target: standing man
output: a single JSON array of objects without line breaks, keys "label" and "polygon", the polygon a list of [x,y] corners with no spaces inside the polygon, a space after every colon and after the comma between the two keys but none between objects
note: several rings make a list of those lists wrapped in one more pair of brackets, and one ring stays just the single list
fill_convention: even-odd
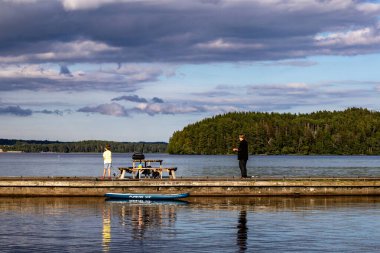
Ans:
[{"label": "standing man", "polygon": [[112,154],[110,150],[110,146],[108,144],[105,146],[105,150],[103,154],[104,166],[103,175],[103,179],[104,179],[106,175],[106,171],[108,168],[108,175],[109,179],[111,179],[111,175],[112,159]]},{"label": "standing man", "polygon": [[241,134],[239,136],[240,143],[238,148],[234,148],[233,151],[237,151],[239,163],[239,167],[241,171],[241,174],[242,178],[247,178],[247,170],[246,166],[248,158],[248,143],[245,139],[245,135]]}]

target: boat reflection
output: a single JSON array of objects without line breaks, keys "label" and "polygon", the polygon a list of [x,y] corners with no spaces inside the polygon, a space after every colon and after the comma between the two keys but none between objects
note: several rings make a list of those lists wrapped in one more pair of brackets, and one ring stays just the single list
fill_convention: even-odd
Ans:
[{"label": "boat reflection", "polygon": [[154,231],[155,234],[159,234],[161,230],[173,227],[177,218],[177,214],[176,210],[178,207],[187,205],[188,201],[178,200],[157,201],[151,200],[140,200],[132,199],[122,200],[106,199],[106,203],[105,208],[112,208],[113,217],[117,219],[119,224],[127,230],[131,235],[132,239],[138,240],[151,239],[151,238],[148,234]]}]

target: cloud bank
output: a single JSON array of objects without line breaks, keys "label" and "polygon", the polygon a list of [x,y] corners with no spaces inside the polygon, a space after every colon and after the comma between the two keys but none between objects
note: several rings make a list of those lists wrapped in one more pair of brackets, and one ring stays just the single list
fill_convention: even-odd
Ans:
[{"label": "cloud bank", "polygon": [[68,91],[111,90],[115,91],[132,92],[142,87],[141,85],[148,82],[156,82],[160,76],[164,74],[164,70],[156,67],[130,64],[131,65],[106,65],[102,70],[92,65],[84,70],[70,70],[70,66],[66,65],[36,64],[12,64],[8,65],[4,64],[0,66],[0,91],[15,91],[19,90],[44,91]]},{"label": "cloud bank", "polygon": [[63,110],[49,110],[47,109],[39,110],[25,109],[20,106],[2,106],[4,107],[0,107],[0,115],[10,115],[24,117],[30,116],[35,113],[45,114],[52,115],[56,115],[63,116],[64,113],[71,113],[71,111],[69,110],[61,111]]},{"label": "cloud bank", "polygon": [[184,94],[179,98],[165,97],[165,93],[159,93],[156,97],[146,98],[137,95],[144,85],[151,85],[173,75],[175,67],[182,64],[202,64],[232,62],[241,64],[259,62],[265,66],[286,66],[309,68],[318,63],[306,59],[311,56],[340,55],[349,56],[376,53],[380,52],[380,4],[375,1],[337,0],[199,0],[189,1],[167,0],[94,0],[90,1],[74,0],[0,0],[0,83],[1,101],[7,101],[0,104],[0,115],[30,116],[36,113],[51,115],[64,115],[65,111],[42,108],[27,108],[21,103],[11,104],[2,95],[20,91],[40,92],[46,95],[52,92],[66,94],[90,91],[113,92],[108,100],[90,104],[80,104],[71,110],[81,113],[109,115],[119,117],[129,117],[135,114],[146,114],[152,116],[163,114],[175,115],[180,114],[220,113],[239,110],[284,110],[298,106],[341,103],[347,98],[374,97],[379,91],[379,84],[369,84],[365,87],[343,89],[331,83],[311,83],[306,82],[278,84],[267,83],[228,87],[219,86],[206,91]]},{"label": "cloud bank", "polygon": [[380,4],[372,1],[336,0],[321,1],[317,0],[300,1],[296,0],[258,0],[254,1],[240,0],[200,0],[188,1],[166,0],[161,1],[143,0],[95,0],[91,1],[71,0],[52,1],[35,0],[33,1],[2,1],[2,7],[0,11],[0,41],[0,63],[43,63],[50,62],[63,63],[110,62],[114,63],[137,62],[162,62],[195,63],[234,61],[256,61],[290,59],[318,55],[351,55],[361,53],[378,52],[380,48],[378,15],[380,14]]},{"label": "cloud bank", "polygon": [[32,115],[32,110],[28,109],[23,109],[19,106],[9,106],[7,107],[0,107],[0,115],[10,115],[23,116],[23,117]]}]

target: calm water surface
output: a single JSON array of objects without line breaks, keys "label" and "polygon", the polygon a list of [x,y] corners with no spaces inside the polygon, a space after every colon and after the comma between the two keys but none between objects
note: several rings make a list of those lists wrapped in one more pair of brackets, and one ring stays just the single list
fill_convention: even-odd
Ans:
[{"label": "calm water surface", "polygon": [[[380,176],[380,156],[251,156],[247,166],[249,175],[264,176],[344,176]],[[102,174],[102,154],[52,154],[48,153],[44,154],[37,153],[31,154],[26,153],[18,154],[0,153],[0,176],[98,176]],[[162,159],[164,162],[164,166],[174,167],[178,167],[177,175],[186,177],[191,176],[239,176],[240,172],[238,168],[238,163],[235,156],[178,155],[158,154],[146,154],[146,159]],[[117,154],[113,153],[113,172],[118,173],[117,167],[131,166],[131,154]]]},{"label": "calm water surface", "polygon": [[[4,198],[0,199],[0,252],[197,252],[377,252],[380,247],[380,197],[288,198],[254,198],[250,197],[230,198],[188,198],[186,202],[117,202],[107,201],[103,198]],[[380,176],[380,157],[376,156],[251,156],[248,165],[250,175],[269,176]],[[102,172],[102,154],[0,154],[0,176],[99,176]],[[146,159],[164,159],[164,165],[178,167],[177,176],[240,176],[235,156],[175,156],[164,154],[147,154]],[[131,165],[131,154],[113,154],[114,168]]]},{"label": "calm water surface", "polygon": [[135,202],[112,202],[99,198],[0,198],[0,252],[377,252],[380,247],[380,199],[372,197],[356,198],[351,197],[328,198],[200,198],[190,197],[187,202],[156,203],[139,201]]}]

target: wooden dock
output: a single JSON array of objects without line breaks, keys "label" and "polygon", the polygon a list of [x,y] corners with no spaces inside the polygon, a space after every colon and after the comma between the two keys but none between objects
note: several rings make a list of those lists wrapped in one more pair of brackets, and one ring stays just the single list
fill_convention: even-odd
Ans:
[{"label": "wooden dock", "polygon": [[0,177],[0,196],[79,196],[104,196],[106,192],[133,193],[178,193],[189,192],[191,196],[329,196],[380,195],[380,178],[277,178],[253,178],[245,179],[230,177],[199,177],[168,179],[127,179],[123,180],[117,179],[107,180],[103,180],[93,177]]}]

